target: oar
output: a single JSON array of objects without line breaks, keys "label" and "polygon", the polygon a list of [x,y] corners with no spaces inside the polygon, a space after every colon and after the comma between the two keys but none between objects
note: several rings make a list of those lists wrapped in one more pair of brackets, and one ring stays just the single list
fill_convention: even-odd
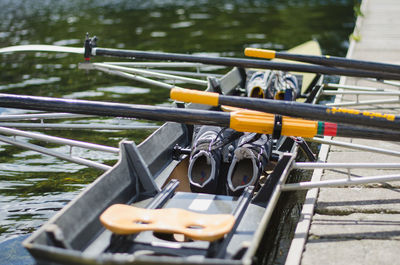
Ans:
[{"label": "oar", "polygon": [[230,128],[243,132],[253,132],[267,134],[276,134],[275,137],[279,137],[280,135],[291,136],[298,136],[307,138],[311,138],[317,135],[330,136],[336,136],[356,138],[387,140],[394,139],[400,132],[388,131],[333,123],[328,122],[314,121],[284,116],[280,118],[276,115],[263,112],[244,109],[239,109],[232,112],[230,118]]},{"label": "oar", "polygon": [[398,74],[400,74],[400,65],[391,64],[360,60],[350,59],[341,57],[329,56],[328,55],[322,56],[311,55],[295,54],[290,53],[286,52],[281,52],[273,50],[260,49],[254,48],[246,48],[244,52],[246,56],[260,58],[269,59],[278,58],[288,60],[304,62],[322,65],[331,66],[336,66],[348,68],[368,70],[370,71],[387,72]]},{"label": "oar", "polygon": [[159,60],[166,60],[190,62],[194,62],[206,64],[229,66],[233,67],[252,68],[272,69],[286,71],[306,72],[333,75],[339,75],[359,77],[369,77],[381,79],[385,79],[400,80],[400,74],[369,71],[353,69],[345,69],[325,66],[298,64],[286,63],[265,61],[265,60],[244,59],[240,58],[218,57],[172,53],[154,52],[150,52],[134,50],[126,50],[103,48],[92,48],[91,53],[93,55],[118,57],[127,58],[135,58]]},{"label": "oar", "polygon": [[[282,119],[282,135],[293,135],[300,134],[304,137],[310,138],[311,135],[338,136],[356,138],[373,139],[388,140],[399,133],[393,133],[392,129],[386,133],[382,133],[382,130],[362,127],[352,126],[327,122],[313,121],[283,116]],[[275,124],[275,115],[273,114],[263,112],[240,108],[223,105],[220,107],[224,111],[234,113],[234,119],[237,120],[239,115],[246,115],[248,119],[258,120],[260,122],[265,119],[269,120],[270,126],[271,128],[271,118]],[[261,124],[259,128],[264,128]],[[231,127],[232,125],[232,119],[231,117]],[[240,128],[236,128],[237,131]],[[299,126],[294,126],[296,124]]]},{"label": "oar", "polygon": [[341,108],[322,106],[324,105],[314,105],[290,101],[284,101],[265,99],[251,98],[221,95],[217,93],[194,90],[173,88],[170,94],[172,99],[180,101],[211,105],[212,106],[226,105],[255,110],[270,113],[303,118],[313,120],[317,120],[355,125],[389,129],[400,131],[400,117],[392,114],[384,114],[380,113]]},{"label": "oar", "polygon": [[353,129],[345,126],[328,123],[319,122],[283,117],[279,125],[274,115],[257,112],[239,111],[228,113],[228,112],[173,108],[152,106],[90,101],[28,96],[5,94],[0,94],[0,107],[18,108],[23,109],[59,112],[65,113],[66,110],[71,113],[105,116],[123,117],[162,121],[169,121],[189,124],[212,125],[231,128],[243,132],[253,132],[271,134],[278,131],[280,134],[289,136],[312,137],[316,135],[334,135],[348,137],[354,137],[372,139],[382,139],[394,141],[400,141],[400,132],[361,128],[359,133],[355,134]]},{"label": "oar", "polygon": [[[380,71],[370,71],[354,69],[345,69],[326,66],[297,64],[276,62],[272,62],[261,60],[236,58],[222,57],[217,57],[198,55],[194,55],[173,53],[151,52],[132,50],[126,50],[103,48],[93,48],[88,52],[84,52],[83,48],[68,47],[62,46],[40,45],[25,45],[21,46],[13,46],[0,49],[0,53],[23,51],[47,51],[64,52],[86,54],[85,56],[92,55],[107,56],[127,58],[134,58],[191,62],[235,67],[248,68],[274,69],[276,70],[302,72],[326,74],[331,75],[340,75],[358,77],[365,77],[390,80],[400,80],[400,74],[382,72]],[[84,58],[88,61],[88,56]]]}]

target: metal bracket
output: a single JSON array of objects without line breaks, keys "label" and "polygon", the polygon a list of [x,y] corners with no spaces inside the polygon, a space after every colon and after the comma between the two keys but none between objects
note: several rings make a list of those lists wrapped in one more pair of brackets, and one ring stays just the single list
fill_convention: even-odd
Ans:
[{"label": "metal bracket", "polygon": [[191,149],[186,149],[181,147],[177,144],[176,144],[173,149],[172,152],[172,159],[175,160],[181,160],[181,155],[190,155],[191,151]]},{"label": "metal bracket", "polygon": [[96,47],[97,45],[97,40],[98,40],[96,36],[95,36],[91,38],[89,37],[89,33],[86,33],[86,38],[84,44],[84,58],[86,62],[89,62],[92,54],[92,48]]},{"label": "metal bracket", "polygon": [[304,153],[307,157],[308,160],[312,162],[315,162],[317,159],[315,155],[311,150],[309,146],[305,140],[303,138],[299,137],[294,137],[294,141],[298,144],[300,148]]},{"label": "metal bracket", "polygon": [[258,192],[254,198],[253,197],[252,203],[260,205],[265,207],[268,203],[274,190],[280,179],[284,171],[289,167],[290,167],[290,162],[293,154],[287,153],[282,156],[282,157],[279,161],[274,170],[269,176],[267,181]]},{"label": "metal bracket", "polygon": [[277,114],[275,115],[274,116],[274,126],[273,130],[272,139],[279,139],[281,137],[282,127],[282,116]]}]

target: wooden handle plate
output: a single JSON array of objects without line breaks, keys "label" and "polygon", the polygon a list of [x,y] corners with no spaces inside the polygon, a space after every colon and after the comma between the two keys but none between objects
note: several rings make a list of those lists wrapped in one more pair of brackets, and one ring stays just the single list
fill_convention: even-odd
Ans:
[{"label": "wooden handle plate", "polygon": [[111,206],[103,212],[100,218],[101,223],[108,229],[114,233],[124,235],[136,233],[144,231],[149,231],[178,234],[182,234],[194,240],[213,241],[222,237],[231,230],[235,222],[234,216],[229,214],[202,214],[181,209],[174,208],[156,209],[144,209],[122,204],[116,204]]}]

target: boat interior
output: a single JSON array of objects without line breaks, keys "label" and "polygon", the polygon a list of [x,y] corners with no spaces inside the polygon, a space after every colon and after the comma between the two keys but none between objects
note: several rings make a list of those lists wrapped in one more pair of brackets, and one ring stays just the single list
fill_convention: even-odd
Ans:
[{"label": "boat interior", "polygon": [[[270,164],[257,185],[247,187],[240,196],[232,196],[225,193],[213,194],[191,192],[187,174],[190,150],[194,126],[167,122],[139,145],[129,141],[121,141],[120,146],[120,157],[116,165],[101,176],[43,226],[24,242],[24,245],[40,264],[98,264],[115,264],[137,262],[141,263],[174,264],[178,263],[193,264],[222,264],[227,262],[240,264],[253,262],[254,256],[261,241],[279,196],[279,183],[284,183],[290,171],[290,165],[297,155],[298,145],[290,138],[282,137],[276,141]],[[113,205],[122,205],[150,210],[139,215],[138,219],[132,219],[131,224],[140,225],[147,224],[144,218],[157,209],[180,209],[185,211],[175,215],[177,219],[168,221],[168,215],[176,213],[161,212],[151,220],[161,221],[161,226],[169,225],[174,222],[178,227],[170,233],[141,230],[135,233],[117,234],[104,227],[99,218],[106,209]],[[246,70],[235,68],[220,79],[209,81],[208,90],[231,95],[241,93],[247,78]],[[201,225],[188,221],[194,218],[193,214],[199,214],[206,219],[218,220],[223,215],[234,216],[234,221],[229,230],[222,232],[218,239],[199,236],[200,240],[194,238],[193,234],[200,233],[209,225],[206,221]],[[209,108],[202,105],[190,104],[189,108]],[[185,107],[179,103],[177,107]]]}]

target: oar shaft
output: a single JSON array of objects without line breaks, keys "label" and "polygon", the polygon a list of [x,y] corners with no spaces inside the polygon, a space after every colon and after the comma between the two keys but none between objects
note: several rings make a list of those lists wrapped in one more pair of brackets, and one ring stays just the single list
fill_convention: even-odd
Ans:
[{"label": "oar shaft", "polygon": [[105,48],[93,48],[92,53],[93,55],[129,58],[135,58],[159,60],[166,60],[190,62],[196,62],[205,64],[220,65],[233,67],[252,68],[272,69],[286,71],[317,73],[332,75],[339,75],[359,77],[367,77],[383,79],[400,80],[400,74],[368,71],[352,69],[344,69],[332,67],[315,65],[293,64],[289,63],[273,62],[262,60],[222,57],[217,57],[198,55],[181,54],[173,53],[151,52],[132,50],[106,49]]},{"label": "oar shaft", "polygon": [[230,118],[230,114],[225,112],[173,108],[142,105],[127,104],[78,100],[64,99],[45,97],[25,96],[6,94],[0,94],[0,107],[17,108],[31,110],[38,110],[58,112],[64,112],[93,115],[120,117],[135,118],[159,121],[169,121],[190,124],[195,124],[214,125],[218,126],[229,127]]},{"label": "oar shaft", "polygon": [[270,50],[259,49],[251,48],[245,48],[245,55],[252,57],[269,59],[276,58],[310,63],[329,66],[336,66],[350,68],[367,70],[371,71],[388,72],[399,74],[400,72],[400,65],[391,64],[368,61],[362,60],[350,59],[341,57],[329,56],[325,55],[325,56],[308,55],[298,54],[294,54],[286,52],[281,52]]},{"label": "oar shaft", "polygon": [[171,89],[171,99],[187,102],[212,105],[226,105],[260,111],[264,112],[313,120],[317,120],[363,126],[390,129],[400,131],[400,117],[390,114],[384,114],[372,112],[324,106],[320,105],[314,105],[289,101],[283,101],[266,99],[250,98],[231,96],[226,96],[215,93],[183,89]]},{"label": "oar shaft", "polygon": [[311,63],[322,65],[331,66],[335,66],[348,68],[361,69],[371,71],[375,71],[391,73],[400,74],[400,65],[398,65],[383,63],[373,62],[360,60],[350,59],[340,57],[330,56],[315,56],[297,55],[293,56],[288,53],[277,53],[277,58],[287,59],[290,60],[294,60]]}]

